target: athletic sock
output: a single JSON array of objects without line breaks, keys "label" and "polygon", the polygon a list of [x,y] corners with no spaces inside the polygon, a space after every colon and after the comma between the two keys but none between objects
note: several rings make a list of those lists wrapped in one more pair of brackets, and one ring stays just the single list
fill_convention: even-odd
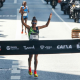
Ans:
[{"label": "athletic sock", "polygon": [[34,70],[34,74],[37,74],[37,72],[38,71]]},{"label": "athletic sock", "polygon": [[29,72],[31,72],[31,68],[30,66]]}]

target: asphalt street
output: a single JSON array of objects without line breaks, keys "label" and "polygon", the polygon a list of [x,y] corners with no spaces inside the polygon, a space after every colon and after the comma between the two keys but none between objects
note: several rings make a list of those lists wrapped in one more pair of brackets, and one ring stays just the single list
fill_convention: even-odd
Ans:
[{"label": "asphalt street", "polygon": [[[53,15],[50,23],[48,27],[41,30],[40,29],[39,39],[42,40],[59,40],[72,39],[71,36],[71,30],[75,27],[79,27],[80,25],[80,23],[74,23],[74,21],[73,19],[69,19],[69,17],[68,15],[64,15],[60,8],[60,4],[57,4],[56,8],[54,9],[52,9],[49,2],[48,6],[44,0],[26,0],[27,2],[27,6],[29,7],[28,20],[27,24],[31,26],[32,17],[35,15],[38,21],[37,26],[38,26],[46,24],[47,21],[51,12],[52,12]],[[46,54],[44,55],[42,54],[38,56],[38,63],[37,72],[39,76],[37,79],[39,80],[80,80],[80,54],[78,53],[73,53],[75,54],[70,53],[66,54]],[[28,35],[25,35],[25,33],[21,34],[21,14],[19,12],[20,6],[21,8],[22,2],[24,0],[7,0],[4,2],[4,6],[0,9],[0,41],[13,40],[28,40]],[[31,80],[36,79],[33,75],[31,77],[28,73],[28,55],[1,55],[0,58],[0,80]],[[34,57],[32,60],[32,71],[34,71]]]},{"label": "asphalt street", "polygon": [[[40,25],[38,26],[46,24],[47,21],[49,17],[49,14],[52,12],[53,15],[50,23],[48,27],[41,30],[40,29],[39,39],[42,40],[47,40],[62,39],[71,39],[71,30],[73,27],[77,27],[80,26],[80,24],[76,23],[74,23],[73,19],[69,19],[68,17],[69,17],[68,15],[64,15],[62,11],[60,10],[60,6],[59,4],[57,5],[55,10],[53,10],[51,6],[48,3],[48,5],[42,0],[37,0],[39,1],[33,0],[34,1],[27,0],[27,6],[29,7],[29,11],[30,11],[28,15],[28,20],[27,24],[31,26],[31,21],[33,16],[37,16],[36,17],[38,21],[37,26]],[[28,35],[23,34],[22,36],[21,32],[21,13],[20,15],[19,10],[22,4],[22,0],[17,0],[15,4],[14,1],[16,0],[8,1],[10,0],[6,0],[6,2],[5,2],[3,7],[1,8],[0,15],[0,34],[1,38],[0,40],[28,40]]]}]

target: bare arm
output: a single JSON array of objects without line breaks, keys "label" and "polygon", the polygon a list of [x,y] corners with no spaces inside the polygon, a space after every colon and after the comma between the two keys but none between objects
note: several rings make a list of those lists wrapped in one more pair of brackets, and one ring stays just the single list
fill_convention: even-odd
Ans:
[{"label": "bare arm", "polygon": [[29,14],[29,10],[28,8],[28,12]]},{"label": "bare arm", "polygon": [[42,26],[38,26],[38,29],[42,29],[43,28],[48,27],[48,26],[50,22],[51,16],[52,18],[52,13],[51,13],[48,20],[46,24]]},{"label": "bare arm", "polygon": [[23,25],[29,30],[30,28],[30,26],[25,23],[23,17],[23,15],[24,11],[22,9],[21,14],[22,14],[21,19]]},{"label": "bare arm", "polygon": [[29,8],[27,6],[28,12],[29,14]]},{"label": "bare arm", "polygon": [[19,11],[19,13],[21,13],[22,7],[21,7]]}]

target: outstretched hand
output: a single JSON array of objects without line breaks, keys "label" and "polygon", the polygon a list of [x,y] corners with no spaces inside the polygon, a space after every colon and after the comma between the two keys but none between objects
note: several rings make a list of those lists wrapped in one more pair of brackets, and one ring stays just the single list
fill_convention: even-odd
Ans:
[{"label": "outstretched hand", "polygon": [[51,19],[52,18],[52,14],[51,12],[49,18]]}]

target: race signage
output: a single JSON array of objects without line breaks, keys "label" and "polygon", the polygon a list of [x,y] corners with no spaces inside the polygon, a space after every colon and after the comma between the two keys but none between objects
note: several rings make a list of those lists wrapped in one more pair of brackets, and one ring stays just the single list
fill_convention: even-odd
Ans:
[{"label": "race signage", "polygon": [[0,41],[0,55],[13,55],[28,54],[52,54],[67,53],[79,53],[80,51],[80,40],[78,39],[76,40],[47,40],[33,41]]}]

